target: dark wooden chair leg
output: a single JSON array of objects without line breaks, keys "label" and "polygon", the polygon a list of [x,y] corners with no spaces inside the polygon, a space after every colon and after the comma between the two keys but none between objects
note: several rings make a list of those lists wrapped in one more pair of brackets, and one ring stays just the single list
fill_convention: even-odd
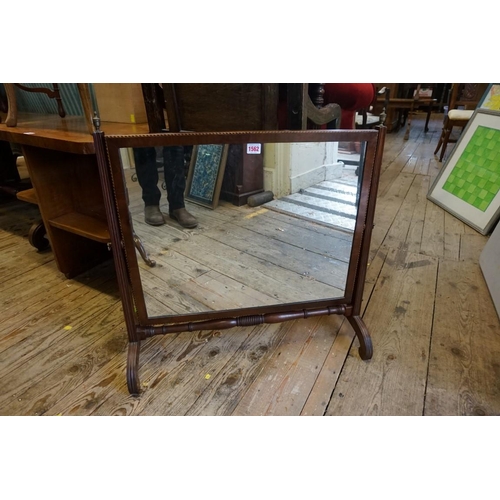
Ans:
[{"label": "dark wooden chair leg", "polygon": [[440,162],[442,162],[449,140],[453,127],[453,125],[448,123],[444,132],[444,135],[442,147],[439,159]]},{"label": "dark wooden chair leg", "polygon": [[62,99],[60,95],[59,86],[57,83],[53,83],[53,93],[54,97],[56,100],[58,109],[58,113],[61,118],[65,118],[66,114],[62,101]]},{"label": "dark wooden chair leg", "polygon": [[445,134],[447,126],[447,122],[445,121],[441,132],[437,146],[434,152],[434,154],[435,156],[438,152],[443,143],[443,141]]}]

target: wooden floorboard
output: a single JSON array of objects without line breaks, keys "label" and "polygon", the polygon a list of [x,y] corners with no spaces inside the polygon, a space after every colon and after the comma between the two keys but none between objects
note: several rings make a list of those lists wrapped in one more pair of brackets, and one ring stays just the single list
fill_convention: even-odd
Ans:
[{"label": "wooden floorboard", "polygon": [[360,364],[359,357],[355,351],[349,355],[327,411],[327,415],[422,415],[427,372],[428,354],[432,330],[433,308],[437,270],[437,259],[416,254],[409,254],[403,250],[390,249],[383,268],[363,317],[370,330],[377,347],[371,360]]},{"label": "wooden floorboard", "polygon": [[470,261],[441,261],[439,267],[439,277],[437,286],[433,332],[425,405],[425,415],[500,415],[500,332],[497,315],[491,301],[486,300],[487,292],[478,264]]},{"label": "wooden floorboard", "polygon": [[[403,141],[405,129],[387,135],[361,313],[373,338],[374,356],[369,362],[360,360],[357,340],[349,323],[339,315],[222,331],[192,332],[150,338],[141,346],[141,397],[129,396],[125,378],[127,338],[113,265],[110,261],[70,281],[58,271],[51,251],[38,252],[28,243],[29,228],[41,218],[37,207],[2,195],[0,199],[0,303],[3,315],[0,330],[0,415],[302,415],[306,416],[385,415],[500,415],[500,324],[477,261],[487,238],[425,198],[442,165],[433,154],[441,128],[443,115],[432,115],[429,132],[424,132],[425,113],[414,116],[409,141]],[[158,229],[145,225],[137,183],[130,188],[134,221],[159,267],[150,269],[140,260],[140,268],[149,274],[147,291],[163,293],[150,302],[150,312],[197,310],[214,307],[239,307],[250,301],[254,304],[304,300],[304,289],[327,295],[337,283],[347,260],[351,235],[257,207],[236,207],[224,201],[217,210],[191,206],[200,223],[196,230],[182,230],[172,221]],[[310,266],[313,255],[319,265]]]}]

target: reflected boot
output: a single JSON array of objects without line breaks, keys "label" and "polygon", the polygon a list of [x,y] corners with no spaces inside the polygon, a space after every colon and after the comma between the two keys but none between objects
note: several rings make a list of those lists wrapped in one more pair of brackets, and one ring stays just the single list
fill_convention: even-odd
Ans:
[{"label": "reflected boot", "polygon": [[182,227],[189,228],[193,228],[197,226],[198,222],[195,217],[188,212],[185,208],[182,208],[171,211],[169,215],[173,219],[177,221]]},{"label": "reflected boot", "polygon": [[145,222],[150,225],[156,226],[163,225],[165,222],[163,215],[160,210],[158,205],[153,205],[149,206],[145,206]]}]

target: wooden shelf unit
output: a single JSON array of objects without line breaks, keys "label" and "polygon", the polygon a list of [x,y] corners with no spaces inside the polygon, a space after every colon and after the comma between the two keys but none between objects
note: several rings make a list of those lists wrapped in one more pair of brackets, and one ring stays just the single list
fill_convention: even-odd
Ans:
[{"label": "wooden shelf unit", "polygon": [[49,221],[49,225],[56,228],[102,243],[106,244],[110,242],[110,236],[106,222],[100,220],[93,217],[75,212],[71,212],[63,215]]},{"label": "wooden shelf unit", "polygon": [[[33,188],[18,193],[18,198],[38,205],[59,270],[69,278],[73,277],[112,257],[107,245],[110,240],[102,190],[92,135],[88,132],[84,117],[73,116],[62,119],[57,115],[20,114],[17,127],[7,127],[5,123],[0,123],[0,140],[13,142],[21,145]],[[148,133],[147,125],[109,123],[103,122],[101,127],[108,135],[123,135]]]},{"label": "wooden shelf unit", "polygon": [[35,188],[31,188],[18,192],[16,196],[19,200],[24,201],[28,203],[34,204],[38,204],[38,200],[36,196]]}]

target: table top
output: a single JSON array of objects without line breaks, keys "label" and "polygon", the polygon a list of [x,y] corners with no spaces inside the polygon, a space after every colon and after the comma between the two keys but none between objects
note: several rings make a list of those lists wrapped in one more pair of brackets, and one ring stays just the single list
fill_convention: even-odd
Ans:
[{"label": "table top", "polygon": [[[389,107],[411,107],[412,105],[417,106],[428,104],[427,105],[438,102],[436,98],[428,97],[419,97],[418,99],[410,98],[393,98],[391,97],[388,102]],[[382,104],[385,102],[383,98],[378,98],[377,102]]]},{"label": "table top", "polygon": [[[0,127],[0,140],[26,145],[79,154],[94,154],[95,152],[92,135],[88,133],[85,121],[82,116],[67,116],[61,119],[60,115],[24,113],[20,113],[18,117],[18,123],[16,127],[7,127],[4,122],[6,116],[1,114],[2,120]],[[127,124],[107,122],[101,122],[101,130],[108,135],[120,135],[145,134],[149,132],[148,124]]]}]

